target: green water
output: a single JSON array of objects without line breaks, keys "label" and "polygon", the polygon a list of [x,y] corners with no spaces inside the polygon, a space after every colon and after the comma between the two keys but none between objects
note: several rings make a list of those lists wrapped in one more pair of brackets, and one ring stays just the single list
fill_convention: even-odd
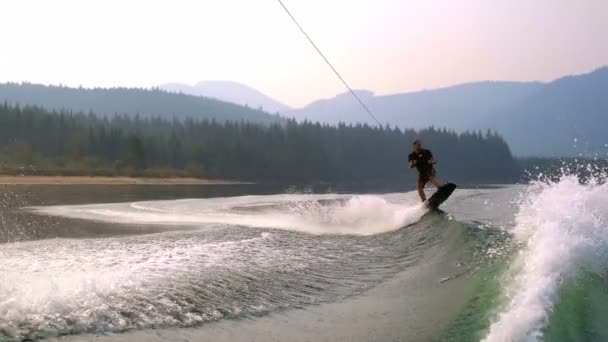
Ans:
[{"label": "green water", "polygon": [[563,284],[559,294],[559,301],[553,308],[548,325],[544,330],[544,340],[557,342],[566,341],[608,341],[608,278],[594,273],[584,272],[579,277]]}]

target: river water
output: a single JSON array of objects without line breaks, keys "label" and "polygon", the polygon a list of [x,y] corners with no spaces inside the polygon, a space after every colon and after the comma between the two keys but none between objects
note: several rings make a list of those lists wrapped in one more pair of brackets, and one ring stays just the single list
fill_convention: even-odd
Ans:
[{"label": "river water", "polygon": [[243,185],[181,186],[12,186],[2,187],[0,221],[0,340],[28,340],[35,339],[141,341],[183,340],[202,341],[396,341],[462,341],[605,340],[608,336],[606,261],[608,257],[608,192],[606,185],[581,184],[574,178],[565,177],[554,183],[458,189],[442,208],[445,212],[427,212],[413,191],[374,194],[297,191],[276,186]]}]

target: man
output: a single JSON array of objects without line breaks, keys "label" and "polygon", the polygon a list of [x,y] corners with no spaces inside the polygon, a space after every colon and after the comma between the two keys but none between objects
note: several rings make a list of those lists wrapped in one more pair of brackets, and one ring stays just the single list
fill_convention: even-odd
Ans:
[{"label": "man", "polygon": [[409,154],[408,160],[410,169],[416,167],[418,172],[417,185],[417,190],[422,201],[422,202],[426,202],[426,196],[424,190],[425,185],[429,182],[438,189],[442,185],[435,176],[436,172],[434,166],[436,163],[431,152],[428,150],[422,148],[420,140],[416,139],[413,143],[413,152]]}]

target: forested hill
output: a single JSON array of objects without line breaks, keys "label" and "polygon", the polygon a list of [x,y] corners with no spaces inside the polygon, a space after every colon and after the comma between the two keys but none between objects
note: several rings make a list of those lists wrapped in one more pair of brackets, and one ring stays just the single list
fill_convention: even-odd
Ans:
[{"label": "forested hill", "polygon": [[124,114],[133,115],[138,114],[145,117],[163,117],[168,119],[179,118],[214,119],[220,121],[238,121],[242,120],[266,124],[281,121],[280,117],[255,109],[209,98],[168,92],[159,89],[113,88],[72,88],[61,86],[49,86],[25,83],[21,84],[13,83],[0,84],[0,102],[6,102],[14,104],[39,106],[51,110],[67,110],[77,112],[94,112],[100,115],[107,115]]},{"label": "forested hill", "polygon": [[392,181],[411,180],[415,173],[406,166],[412,140],[416,137],[423,139],[425,146],[433,151],[438,162],[439,175],[442,179],[460,182],[508,182],[520,178],[520,169],[503,139],[493,133],[472,133],[458,134],[443,130],[428,129],[417,133],[412,130],[339,125],[333,126],[289,121],[281,124],[263,125],[240,122],[215,122],[195,120],[171,120],[118,116],[102,119],[90,114],[51,113],[43,109],[28,107],[22,108],[4,104],[0,108],[1,172],[62,174],[149,175],[173,176],[177,175],[248,180],[295,181],[346,181],[365,182],[379,180]]}]

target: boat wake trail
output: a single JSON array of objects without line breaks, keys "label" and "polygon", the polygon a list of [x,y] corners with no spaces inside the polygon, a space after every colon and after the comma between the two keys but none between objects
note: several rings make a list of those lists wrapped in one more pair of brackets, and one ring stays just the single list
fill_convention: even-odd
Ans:
[{"label": "boat wake trail", "polygon": [[275,196],[248,196],[232,198],[198,199],[191,199],[172,201],[156,201],[132,203],[101,204],[74,206],[59,206],[34,208],[36,211],[51,215],[119,223],[132,224],[194,225],[215,224],[235,225],[271,229],[284,229],[316,234],[338,234],[371,235],[395,230],[417,222],[427,211],[422,205],[413,201],[396,203],[379,196],[298,195],[277,195]]},{"label": "boat wake trail", "polygon": [[[439,243],[443,229],[436,228],[436,220],[445,220],[440,214],[420,220],[425,211],[418,203],[393,196],[278,195],[226,198],[46,207],[33,208],[38,212],[67,217],[108,222],[110,226],[129,224],[159,224],[178,227],[161,233],[88,239],[52,239],[0,245],[0,275],[0,339],[21,340],[73,334],[113,332],[162,327],[188,327],[222,319],[259,316],[280,310],[336,301],[362,293],[400,272],[419,259],[425,250]],[[407,229],[398,229],[418,221],[419,223]],[[178,229],[186,224],[197,229]],[[66,219],[66,223],[79,224]]]}]

